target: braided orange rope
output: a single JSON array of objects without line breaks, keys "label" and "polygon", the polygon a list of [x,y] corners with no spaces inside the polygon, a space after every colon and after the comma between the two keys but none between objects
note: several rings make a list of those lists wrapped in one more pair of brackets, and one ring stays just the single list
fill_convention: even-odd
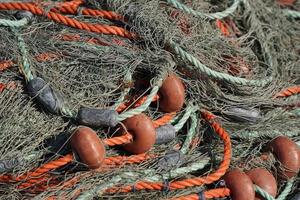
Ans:
[{"label": "braided orange rope", "polygon": [[293,95],[300,94],[300,86],[293,86],[286,88],[282,90],[274,96],[274,98],[283,97],[288,97]]},{"label": "braided orange rope", "polygon": [[167,113],[165,114],[160,118],[154,121],[153,122],[154,127],[156,128],[164,125],[168,123],[176,116],[176,112],[171,112],[173,113]]},{"label": "braided orange rope", "polygon": [[71,27],[92,32],[105,34],[110,35],[115,35],[127,38],[132,39],[136,37],[135,34],[132,33],[124,29],[119,27],[106,25],[92,24],[78,21],[62,15],[58,13],[52,12],[45,13],[45,11],[37,6],[31,3],[11,2],[7,2],[3,3],[0,3],[0,10],[24,10],[29,11],[36,15],[44,15],[48,17],[50,19],[56,22],[64,24]]},{"label": "braided orange rope", "polygon": [[220,30],[224,36],[230,36],[230,33],[228,24],[219,19],[216,20],[216,25]]},{"label": "braided orange rope", "polygon": [[[216,188],[218,189],[213,189],[206,191],[204,191],[204,195],[206,199],[210,199],[217,198],[225,197],[230,195],[230,190],[227,188]],[[175,198],[170,199],[172,200],[199,200],[199,194],[193,194],[189,195]]]},{"label": "braided orange rope", "polygon": [[[99,10],[90,9],[86,8],[84,8],[81,10],[81,14],[89,16],[95,16],[100,17],[111,20],[117,20],[124,21],[124,18],[116,13],[111,11]],[[70,14],[76,14],[78,10],[80,5],[78,4],[68,4],[70,5],[64,4],[66,5],[62,5],[58,8],[60,12]],[[52,10],[55,11],[57,10]],[[68,3],[70,3],[69,1]]]},{"label": "braided orange rope", "polygon": [[127,133],[127,134],[120,136],[110,138],[106,139],[103,141],[106,145],[111,146],[121,145],[130,143],[131,142],[133,138],[131,134]]},{"label": "braided orange rope", "polygon": [[[231,143],[230,138],[228,134],[218,123],[213,121],[215,117],[214,115],[206,111],[202,113],[202,116],[208,121],[215,131],[221,138],[224,142],[224,155],[223,160],[220,165],[218,169],[213,173],[207,176],[203,177],[198,177],[186,179],[180,181],[176,181],[172,182],[168,185],[170,190],[183,189],[187,187],[199,186],[205,184],[209,184],[220,179],[226,172],[230,164],[231,154]],[[146,189],[151,190],[159,190],[163,189],[164,185],[164,183],[159,183],[145,182],[141,181],[136,183],[134,188],[137,190],[142,190]],[[132,186],[125,186],[120,188],[116,187],[108,189],[107,192],[111,193],[120,192],[128,192],[132,191]]]},{"label": "braided orange rope", "polygon": [[6,60],[8,61],[4,61],[0,62],[0,72],[5,70],[10,67],[14,65],[14,63],[10,60]]}]

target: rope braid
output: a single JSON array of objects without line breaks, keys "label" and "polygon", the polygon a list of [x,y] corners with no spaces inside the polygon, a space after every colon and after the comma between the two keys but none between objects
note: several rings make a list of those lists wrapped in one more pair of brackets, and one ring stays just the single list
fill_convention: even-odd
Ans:
[{"label": "rope braid", "polygon": [[238,7],[242,0],[234,0],[234,3],[229,7],[225,10],[221,12],[211,13],[208,14],[200,12],[201,11],[196,11],[188,7],[181,3],[176,0],[167,0],[168,3],[173,5],[176,8],[182,10],[187,13],[195,16],[204,18],[213,19],[221,19],[226,17],[234,13]]}]

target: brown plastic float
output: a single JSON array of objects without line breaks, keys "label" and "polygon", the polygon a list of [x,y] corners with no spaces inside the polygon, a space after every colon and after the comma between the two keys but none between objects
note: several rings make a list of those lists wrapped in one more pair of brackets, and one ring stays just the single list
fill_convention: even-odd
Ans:
[{"label": "brown plastic float", "polygon": [[100,167],[105,157],[106,151],[103,143],[94,130],[90,129],[92,128],[82,126],[82,127],[77,128],[74,132],[71,138],[71,146],[73,150],[77,153],[81,161],[82,162],[87,165],[90,169],[96,169]]},{"label": "brown plastic float", "polygon": [[128,132],[133,135],[133,139],[132,143],[127,144],[123,146],[125,150],[131,153],[137,154],[144,153],[150,150],[155,143],[156,139],[156,132],[151,119],[144,114],[139,114],[127,119],[123,122]]},{"label": "brown plastic float", "polygon": [[281,168],[280,173],[280,177],[284,179],[288,179],[293,177],[296,176],[299,171],[299,165],[300,161],[299,152],[300,150],[296,143],[287,137],[283,136],[279,136],[271,141],[268,145],[268,149],[272,152],[281,164],[280,167]]},{"label": "brown plastic float", "polygon": [[[254,184],[258,186],[275,198],[277,193],[277,183],[273,175],[267,170],[263,168],[255,168],[253,169],[252,169],[246,173],[249,176],[253,183]],[[255,200],[263,200],[265,199],[258,194],[255,195]]]},{"label": "brown plastic float", "polygon": [[224,178],[226,185],[230,190],[230,195],[232,199],[233,200],[254,200],[255,198],[255,191],[253,186],[253,182],[251,181],[250,177],[240,170],[238,169],[233,169],[225,174]]},{"label": "brown plastic float", "polygon": [[159,91],[161,99],[159,100],[160,109],[165,112],[176,112],[181,110],[183,106],[185,99],[185,90],[184,86],[182,82],[176,74],[172,73],[168,75],[168,76],[164,81]]}]

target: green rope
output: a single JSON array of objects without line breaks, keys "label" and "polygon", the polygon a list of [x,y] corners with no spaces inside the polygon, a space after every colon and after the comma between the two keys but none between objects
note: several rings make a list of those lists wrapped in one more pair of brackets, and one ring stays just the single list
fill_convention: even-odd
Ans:
[{"label": "green rope", "polygon": [[196,107],[192,105],[188,105],[186,109],[185,108],[185,112],[181,119],[178,121],[176,125],[174,125],[174,127],[177,133],[180,129],[181,129],[190,117],[197,109]]},{"label": "green rope", "polygon": [[194,112],[191,116],[191,127],[189,129],[188,133],[184,142],[180,150],[183,154],[186,154],[189,149],[191,142],[196,133],[197,122],[198,122],[197,118],[195,113]]},{"label": "green rope", "polygon": [[18,31],[17,29],[13,28],[12,29],[14,33],[15,33],[17,37],[18,43],[19,48],[22,55],[23,64],[20,66],[22,71],[23,71],[24,76],[27,82],[31,81],[33,78],[33,76],[30,67],[30,63],[28,57],[28,53],[25,42],[22,36]]},{"label": "green rope", "polygon": [[[187,167],[178,168],[173,170],[168,173],[160,174],[156,174],[156,172],[154,169],[150,169],[139,172],[127,172],[123,173],[120,175],[116,176],[109,181],[101,185],[97,186],[90,190],[83,193],[78,197],[77,196],[77,200],[84,200],[91,199],[98,194],[111,187],[115,185],[120,183],[122,180],[126,180],[126,184],[132,184],[139,180],[147,181],[148,182],[160,182],[168,179],[172,179],[189,173],[203,169],[209,162],[209,158],[204,158],[199,163],[199,161],[192,164],[191,166]],[[143,178],[141,179],[141,177],[145,177]],[[153,175],[148,175],[151,174]]]},{"label": "green rope", "polygon": [[290,179],[287,183],[284,190],[281,193],[276,199],[274,198],[268,193],[261,188],[259,186],[255,185],[255,191],[260,195],[266,200],[285,200],[288,195],[291,191],[293,186],[293,183],[295,179]]},{"label": "green rope", "polygon": [[223,80],[233,84],[243,85],[256,86],[263,86],[271,82],[272,81],[272,77],[269,78],[265,80],[249,80],[242,78],[231,76],[231,75],[215,71],[210,69],[199,61],[192,55],[183,50],[181,47],[171,40],[169,42],[172,49],[182,58],[189,61],[191,63],[195,66],[196,66],[199,71],[205,74],[210,77],[215,78],[219,80]]},{"label": "green rope", "polygon": [[208,13],[208,14],[193,10],[193,9],[188,7],[181,3],[176,0],[167,0],[167,2],[171,4],[178,9],[182,10],[187,13],[191,14],[195,16],[207,18],[212,19],[221,19],[226,17],[230,15],[235,12],[239,5],[242,1],[240,0],[235,0],[233,4],[225,10],[221,12],[212,13]]},{"label": "green rope", "polygon": [[15,28],[24,26],[28,24],[29,22],[28,18],[23,18],[19,20],[12,20],[0,19],[0,26],[4,26],[11,27]]},{"label": "green rope", "polygon": [[276,199],[277,200],[285,200],[288,195],[291,191],[293,186],[293,184],[295,180],[294,178],[290,179],[289,179],[284,189],[281,193]]},{"label": "green rope", "polygon": [[266,200],[276,200],[272,197],[274,196],[272,196],[261,188],[259,186],[255,185],[254,184],[255,190],[256,194],[257,193]]},{"label": "green rope", "polygon": [[141,113],[147,109],[152,102],[152,100],[156,95],[157,94],[162,83],[163,79],[159,79],[158,82],[158,84],[153,87],[150,93],[147,97],[147,98],[144,103],[140,106],[136,108],[129,110],[118,115],[118,121],[122,121],[135,115],[137,115]]},{"label": "green rope", "polygon": [[283,11],[285,15],[287,15],[289,17],[296,18],[300,18],[300,12],[298,11],[285,9]]},{"label": "green rope", "polygon": [[18,30],[15,28],[20,27],[27,25],[29,22],[28,18],[25,17],[20,20],[10,20],[0,19],[0,25],[6,26],[10,27],[17,37],[18,43],[19,48],[22,55],[23,65],[22,63],[21,68],[24,74],[25,78],[27,82],[33,79],[33,76],[30,67],[30,65],[28,57],[28,53],[27,51],[25,42],[22,36],[18,31]]}]

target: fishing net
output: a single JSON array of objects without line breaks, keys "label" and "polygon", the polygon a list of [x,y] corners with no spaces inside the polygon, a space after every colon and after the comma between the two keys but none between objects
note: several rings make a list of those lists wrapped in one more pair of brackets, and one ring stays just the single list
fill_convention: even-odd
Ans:
[{"label": "fishing net", "polygon": [[[1,142],[0,155],[0,199],[93,199],[224,199],[237,198],[228,181],[227,186],[225,173],[237,168],[245,172],[255,168],[264,168],[273,174],[277,183],[277,199],[289,199],[299,193],[299,166],[290,178],[282,177],[287,168],[275,151],[270,149],[273,139],[279,136],[286,136],[297,153],[293,159],[300,162],[300,125],[299,121],[300,67],[300,2],[279,1],[217,0],[168,0],[164,1],[154,0],[139,1],[125,0],[86,1],[75,0],[71,1],[0,1],[0,138]],[[90,126],[91,133],[100,138],[106,150],[101,166],[93,169],[87,164],[71,141],[82,126]],[[128,120],[142,113],[151,119],[156,132],[156,144],[143,152],[135,153],[126,150],[126,146],[141,137],[130,133],[134,130],[127,130]],[[166,85],[172,76],[179,77],[168,85],[181,87],[166,93]],[[166,108],[183,97],[184,105],[174,110]],[[253,184],[256,192],[268,199],[275,199],[262,192]],[[100,116],[105,124],[98,125]],[[89,149],[92,143],[84,148]],[[184,97],[180,96],[184,89]],[[164,103],[169,97],[169,103]],[[153,139],[147,138],[147,143]]]}]

